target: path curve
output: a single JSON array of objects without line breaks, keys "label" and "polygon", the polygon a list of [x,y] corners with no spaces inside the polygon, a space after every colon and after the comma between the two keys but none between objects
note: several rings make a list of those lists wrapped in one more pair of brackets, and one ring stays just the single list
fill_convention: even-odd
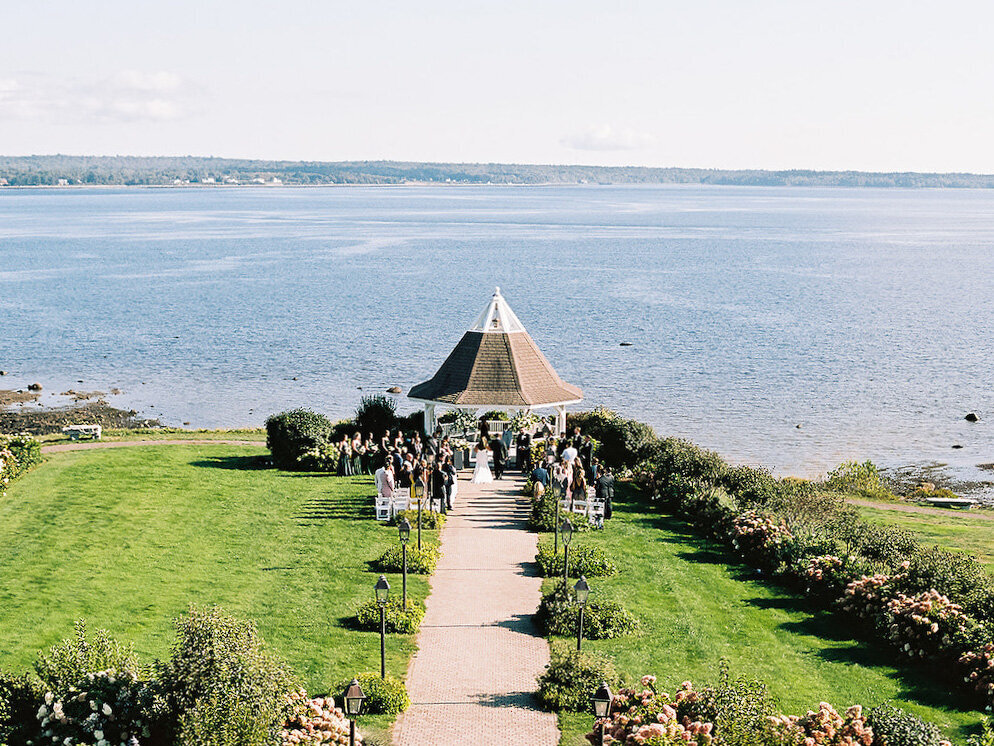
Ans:
[{"label": "path curve", "polygon": [[239,440],[182,439],[164,440],[106,441],[93,441],[81,443],[67,443],[41,446],[42,453],[48,453],[108,448],[139,446],[170,445],[242,445],[265,446],[265,442],[261,441]]},{"label": "path curve", "polygon": [[394,746],[505,746],[512,741],[536,746],[555,746],[560,742],[556,715],[539,710],[533,698],[537,679],[549,661],[548,642],[535,631],[531,617],[540,602],[542,579],[533,572],[538,536],[525,530],[529,502],[521,493],[522,482],[507,478],[489,485],[473,485],[465,477],[460,480],[455,512],[450,513],[441,537],[442,556],[432,579],[426,614],[417,638],[418,648],[408,667],[407,686],[413,705],[397,720],[393,733]]},{"label": "path curve", "polygon": [[966,510],[953,510],[898,503],[885,503],[856,499],[850,499],[846,501],[856,506],[901,512],[969,519],[994,520],[994,515]]}]

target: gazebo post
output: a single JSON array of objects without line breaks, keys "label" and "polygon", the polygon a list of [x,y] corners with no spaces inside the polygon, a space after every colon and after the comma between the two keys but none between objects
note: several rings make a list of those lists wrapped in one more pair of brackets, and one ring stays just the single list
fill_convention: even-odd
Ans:
[{"label": "gazebo post", "polygon": [[556,405],[557,419],[557,435],[562,436],[566,433],[566,407],[564,404]]},{"label": "gazebo post", "polygon": [[433,434],[436,426],[435,407],[435,403],[425,402],[424,407],[424,426],[425,434],[429,436]]}]

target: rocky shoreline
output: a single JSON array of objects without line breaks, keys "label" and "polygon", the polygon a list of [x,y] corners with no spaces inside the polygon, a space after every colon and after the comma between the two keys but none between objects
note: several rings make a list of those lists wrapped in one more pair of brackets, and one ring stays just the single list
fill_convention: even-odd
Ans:
[{"label": "rocky shoreline", "polygon": [[[78,392],[66,392],[70,396],[76,393],[73,404],[56,407],[33,406],[39,395],[7,390],[0,391],[0,433],[29,433],[35,435],[42,435],[60,432],[63,426],[78,424],[98,424],[105,428],[146,428],[161,427],[159,420],[139,416],[138,412],[114,407],[101,398],[90,400],[91,396],[78,396]],[[100,392],[87,392],[92,395]]]}]

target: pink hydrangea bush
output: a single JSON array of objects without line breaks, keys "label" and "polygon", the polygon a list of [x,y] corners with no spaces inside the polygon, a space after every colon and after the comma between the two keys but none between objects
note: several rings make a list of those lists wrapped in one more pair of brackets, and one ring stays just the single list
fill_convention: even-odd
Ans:
[{"label": "pink hydrangea bush", "polygon": [[677,709],[681,701],[694,693],[690,682],[684,682],[672,702],[666,693],[657,693],[654,676],[643,676],[641,680],[642,689],[623,688],[613,698],[610,717],[596,721],[594,730],[585,736],[591,744],[599,744],[599,728],[604,727],[604,744],[623,744],[627,746],[710,746],[714,740],[712,735],[713,724],[692,720],[688,717],[679,718]]},{"label": "pink hydrangea bush", "polygon": [[994,643],[987,643],[977,649],[964,652],[959,659],[959,663],[965,669],[964,682],[975,690],[983,697],[990,707],[994,707]]},{"label": "pink hydrangea bush", "polygon": [[857,705],[848,708],[844,715],[839,713],[828,703],[821,702],[817,711],[809,711],[803,717],[783,715],[769,718],[771,743],[777,746],[870,746],[874,741],[873,729],[866,722],[867,718],[863,715],[861,706]]},{"label": "pink hydrangea bush", "polygon": [[959,606],[933,589],[913,596],[900,593],[886,602],[885,612],[889,620],[886,636],[905,656],[922,658],[949,655],[950,649],[966,637],[971,622]]},{"label": "pink hydrangea bush", "polygon": [[786,525],[769,516],[750,510],[739,515],[733,520],[730,531],[730,538],[733,548],[749,561],[758,565],[775,566],[779,563],[779,556],[786,544],[794,538],[791,532]]},{"label": "pink hydrangea bush", "polygon": [[[300,712],[286,724],[282,732],[282,746],[323,746],[327,744],[347,745],[349,741],[349,722],[343,711],[335,706],[332,698],[319,698],[304,701]],[[362,744],[362,737],[356,732],[356,744]]]}]

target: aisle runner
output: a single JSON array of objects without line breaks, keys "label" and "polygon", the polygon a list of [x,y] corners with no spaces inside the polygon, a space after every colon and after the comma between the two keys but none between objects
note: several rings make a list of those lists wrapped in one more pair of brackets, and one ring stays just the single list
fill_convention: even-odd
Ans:
[{"label": "aisle runner", "polygon": [[410,663],[407,684],[413,705],[395,724],[393,742],[398,746],[488,746],[506,746],[509,738],[536,746],[557,746],[559,738],[555,715],[538,710],[533,699],[536,681],[549,659],[547,643],[534,629],[530,619],[540,600],[541,579],[529,573],[536,553],[537,536],[525,530],[529,502],[520,493],[522,482],[506,478],[491,485],[472,485],[463,473],[455,513],[450,514],[441,538],[443,555],[433,579],[426,614],[418,636],[419,649]]}]

